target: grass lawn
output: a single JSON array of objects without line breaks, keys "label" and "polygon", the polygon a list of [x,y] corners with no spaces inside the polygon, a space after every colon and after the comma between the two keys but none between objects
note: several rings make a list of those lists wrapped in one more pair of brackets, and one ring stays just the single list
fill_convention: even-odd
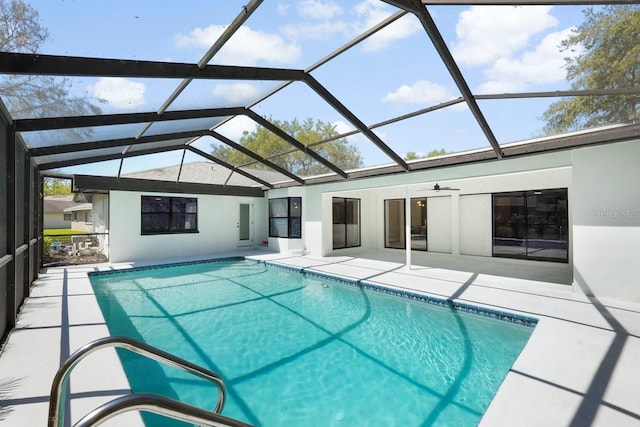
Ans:
[{"label": "grass lawn", "polygon": [[59,241],[63,245],[71,245],[71,235],[81,235],[90,233],[84,230],[62,229],[45,229],[43,230],[45,246],[45,251],[48,252],[51,244],[54,241]]},{"label": "grass lawn", "polygon": [[45,236],[50,235],[70,235],[87,234],[90,232],[82,230],[64,229],[44,229],[43,233],[44,233]]}]

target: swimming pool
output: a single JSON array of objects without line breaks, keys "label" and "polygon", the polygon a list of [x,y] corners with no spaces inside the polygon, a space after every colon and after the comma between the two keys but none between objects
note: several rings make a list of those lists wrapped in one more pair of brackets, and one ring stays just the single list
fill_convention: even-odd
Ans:
[{"label": "swimming pool", "polygon": [[[401,298],[321,277],[293,272],[249,260],[226,260],[90,275],[92,285],[111,334],[136,338],[217,372],[225,378],[229,398],[222,414],[256,425],[267,426],[377,426],[476,425],[506,374],[530,336],[533,328],[405,298]],[[211,385],[129,353],[120,352],[120,357],[132,387],[135,392],[157,392],[209,409],[214,403]],[[150,415],[144,418],[151,426],[158,420]]]}]

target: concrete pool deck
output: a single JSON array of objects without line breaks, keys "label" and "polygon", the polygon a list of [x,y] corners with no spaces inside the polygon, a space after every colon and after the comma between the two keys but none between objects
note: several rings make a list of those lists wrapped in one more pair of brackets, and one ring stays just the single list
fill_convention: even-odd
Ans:
[{"label": "concrete pool deck", "polygon": [[[640,426],[640,376],[637,372],[640,359],[640,305],[603,300],[573,291],[571,286],[527,279],[517,279],[484,273],[415,266],[409,269],[395,258],[377,255],[357,257],[344,256],[324,257],[298,256],[257,251],[214,255],[207,258],[237,255],[355,279],[366,279],[377,284],[411,290],[437,297],[537,317],[539,321],[529,341],[510,371],[481,421],[480,426]],[[46,426],[48,398],[53,377],[60,364],[79,347],[95,339],[108,336],[108,331],[87,277],[89,272],[179,261],[174,260],[48,268],[42,271],[21,311],[15,328],[10,334],[0,354],[0,424],[10,426]],[[128,393],[128,384],[114,350],[108,349],[90,355],[71,373],[69,412],[73,424],[95,407],[116,397]],[[127,414],[111,419],[110,425],[140,425],[138,414]]]}]

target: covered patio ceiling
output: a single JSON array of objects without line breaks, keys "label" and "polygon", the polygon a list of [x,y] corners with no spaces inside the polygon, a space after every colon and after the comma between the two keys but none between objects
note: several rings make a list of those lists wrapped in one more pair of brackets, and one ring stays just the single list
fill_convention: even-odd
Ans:
[{"label": "covered patio ceiling", "polygon": [[[518,58],[512,51],[513,70],[497,76],[495,64],[507,61],[507,55],[473,59],[463,44],[475,42],[464,34],[465,19],[496,15],[496,28],[506,8],[528,7],[559,34],[563,24],[579,25],[584,7],[630,3],[626,1],[558,0],[503,1],[447,0],[394,0],[353,2],[309,1],[277,6],[273,2],[254,0],[247,3],[233,1],[239,13],[222,22],[229,5],[210,4],[206,7],[221,10],[205,29],[203,22],[194,23],[192,35],[214,27],[221,30],[198,62],[156,60],[153,56],[172,57],[172,52],[148,54],[147,59],[112,56],[59,54],[60,45],[38,53],[0,52],[0,73],[10,76],[42,76],[68,79],[70,87],[94,87],[106,78],[129,83],[122,91],[143,87],[155,97],[133,107],[102,100],[105,109],[101,114],[57,116],[47,109],[12,110],[12,103],[5,101],[16,133],[43,174],[87,174],[80,166],[115,164],[108,173],[95,166],[91,174],[121,178],[125,161],[135,161],[129,172],[152,168],[155,161],[144,163],[142,159],[168,152],[162,161],[166,165],[198,160],[214,162],[254,182],[256,188],[266,189],[344,180],[478,161],[496,160],[544,151],[640,137],[640,125],[631,120],[560,134],[543,134],[539,114],[552,103],[562,98],[640,96],[637,87],[575,90],[565,77],[526,81],[534,77],[521,70],[527,65],[525,49]],[[304,37],[301,3],[316,7],[315,24],[322,9],[335,23],[340,12],[346,16],[350,7],[368,15],[359,25],[331,34],[331,20],[321,23],[328,36]],[[288,150],[262,155],[242,145],[239,133],[230,131],[239,126],[249,133],[261,127],[288,144]],[[334,125],[335,135],[316,141],[301,141],[279,126],[282,122],[309,118]],[[288,67],[257,66],[270,61],[256,52],[270,43],[279,44],[297,30],[295,39],[281,49],[299,49]],[[359,150],[361,161],[358,168],[348,168],[327,156],[321,149],[336,140],[344,140]],[[323,173],[305,176],[282,159],[299,151]],[[212,154],[211,146],[225,146],[242,153],[251,160],[233,163]],[[409,152],[425,153],[443,148],[443,155],[410,159]],[[300,66],[310,52],[326,52],[309,66]],[[244,42],[245,56],[228,54]],[[486,33],[484,45],[505,35]],[[45,27],[49,24],[46,9],[39,13]],[[276,172],[266,178],[255,169]],[[235,96],[218,96],[227,87]],[[535,36],[527,40],[532,53]],[[270,27],[270,20],[279,20],[278,27]],[[237,96],[245,90],[254,98]],[[536,43],[543,44],[541,29]],[[551,16],[552,6],[559,17]],[[158,39],[164,29],[157,28]],[[73,45],[63,51],[74,52]],[[92,34],[86,34],[90,46]]]}]

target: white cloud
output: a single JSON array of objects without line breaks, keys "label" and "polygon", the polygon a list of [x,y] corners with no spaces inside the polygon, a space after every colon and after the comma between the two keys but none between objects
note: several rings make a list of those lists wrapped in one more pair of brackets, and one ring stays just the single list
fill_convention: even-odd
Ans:
[{"label": "white cloud", "polygon": [[88,86],[87,89],[91,94],[97,98],[105,101],[109,104],[116,108],[128,110],[137,108],[145,104],[145,94],[146,88],[145,84],[128,80],[124,78],[110,77],[104,77],[99,79],[95,85]]},{"label": "white cloud", "polygon": [[[419,30],[420,26],[416,19],[413,15],[408,14],[366,39],[362,44],[364,52],[374,52],[386,48],[394,42],[409,37],[414,34]],[[354,25],[354,33],[359,34],[378,24],[393,14],[395,10],[387,5],[383,2],[376,0],[366,0],[355,6],[355,11],[359,21]]]},{"label": "white cloud", "polygon": [[[359,149],[366,149],[366,147],[372,148],[372,145],[369,139],[364,135],[359,132],[347,137],[348,142],[350,143],[359,145]],[[335,128],[336,132],[340,135],[356,131],[356,128],[348,122],[341,121],[337,121],[332,123]],[[374,132],[382,139],[386,138],[386,134],[380,131],[379,127]],[[373,149],[377,153],[378,149]]]},{"label": "white cloud", "polygon": [[411,86],[405,85],[400,86],[396,91],[388,93],[383,99],[384,102],[433,104],[451,99],[455,96],[444,86],[440,85],[425,80],[421,80]]},{"label": "white cloud", "polygon": [[[517,57],[504,57],[497,60],[492,67],[484,71],[487,81],[479,87],[479,92],[486,93],[499,93],[523,91],[532,86],[554,83],[564,81],[566,77],[565,62],[564,58],[569,54],[560,50],[561,41],[567,38],[573,29],[569,28],[559,32],[554,32],[547,35],[535,49],[523,53]],[[578,51],[571,54],[578,55]]]},{"label": "white cloud", "polygon": [[344,134],[355,130],[355,128],[351,125],[350,124],[343,121],[337,121],[333,123],[333,126],[335,126],[335,129],[338,134]]},{"label": "white cloud", "polygon": [[[298,19],[295,24],[281,26],[280,31],[291,39],[298,40],[325,40],[341,38],[350,39],[370,29],[393,14],[395,9],[378,0],[363,0],[347,11],[333,1],[307,0],[297,4]],[[391,24],[365,40],[361,44],[363,51],[372,52],[386,48],[394,42],[411,36],[420,30],[420,26],[414,15],[408,15]],[[284,11],[283,7],[278,9]]]},{"label": "white cloud", "polygon": [[363,50],[366,52],[372,52],[382,50],[395,42],[409,37],[420,31],[420,25],[413,14],[408,14],[397,20],[368,38],[363,45]]},{"label": "white cloud", "polygon": [[338,21],[308,22],[300,22],[294,25],[286,25],[281,28],[281,31],[286,35],[292,39],[301,40],[327,40],[332,38],[339,34],[343,35],[347,35],[350,29],[344,21],[336,20]]},{"label": "white cloud", "polygon": [[215,130],[235,142],[239,142],[242,136],[244,131],[252,132],[257,129],[257,124],[252,120],[245,116],[237,116],[227,122]]},{"label": "white cloud", "polygon": [[460,14],[456,28],[457,40],[453,43],[452,52],[455,59],[463,65],[474,66],[489,64],[494,62],[500,58],[509,56],[516,52],[525,48],[533,36],[558,25],[557,19],[550,14],[551,6],[473,6]]},{"label": "white cloud", "polygon": [[260,89],[255,85],[248,83],[237,83],[233,84],[218,84],[214,89],[213,94],[218,97],[222,98],[231,104],[236,105],[245,104],[254,100],[260,95]]},{"label": "white cloud", "polygon": [[297,2],[295,6],[299,16],[294,20],[294,24],[285,25],[280,28],[281,32],[293,40],[328,40],[337,37],[349,37],[351,28],[342,17],[345,13],[343,7],[330,0],[326,1],[318,0],[304,0],[306,1]]},{"label": "white cloud", "polygon": [[286,15],[288,12],[291,6],[290,4],[287,4],[280,2],[277,5],[277,12],[282,15]]},{"label": "white cloud", "polygon": [[[247,26],[243,26],[236,32],[214,59],[216,63],[245,64],[256,64],[263,61],[272,64],[286,64],[294,62],[300,57],[301,50],[297,45],[285,42],[279,35],[253,30]],[[183,48],[197,48],[208,49],[220,36],[226,27],[221,25],[212,25],[205,28],[197,28],[187,34],[180,34],[175,37],[176,46]]]},{"label": "white cloud", "polygon": [[298,3],[297,8],[301,16],[306,19],[325,20],[332,19],[339,15],[343,14],[343,8],[332,1],[305,0]]},{"label": "white cloud", "polygon": [[360,24],[367,29],[385,19],[392,14],[394,10],[383,2],[376,0],[365,0],[355,6],[355,13],[364,21]]}]

